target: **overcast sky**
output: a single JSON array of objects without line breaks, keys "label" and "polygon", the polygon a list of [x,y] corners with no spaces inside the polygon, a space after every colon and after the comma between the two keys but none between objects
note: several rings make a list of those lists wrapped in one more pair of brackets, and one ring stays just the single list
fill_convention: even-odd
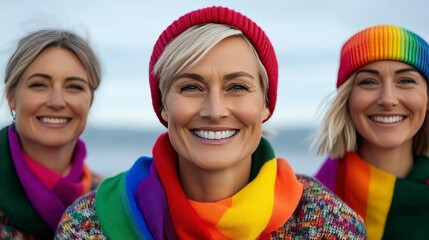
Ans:
[{"label": "overcast sky", "polygon": [[[391,24],[401,26],[417,33],[427,41],[429,40],[429,0],[370,0],[348,1],[284,0],[274,1],[264,0],[220,1],[186,0],[129,1],[91,0],[31,1],[15,0],[13,1],[0,1],[0,65],[1,79],[0,88],[4,89],[4,71],[6,63],[13,51],[19,38],[32,31],[46,27],[71,30],[88,39],[102,62],[103,76],[101,86],[96,93],[88,124],[93,127],[130,128],[163,128],[157,119],[152,109],[148,81],[148,65],[152,48],[160,33],[174,20],[189,11],[207,6],[222,5],[242,12],[263,28],[271,40],[277,53],[279,64],[279,83],[277,108],[273,116],[266,125],[273,128],[286,127],[316,126],[319,121],[317,112],[323,99],[335,91],[335,84],[341,46],[351,35],[367,27],[377,24]],[[7,104],[3,98],[0,110],[0,127],[12,122]]]}]

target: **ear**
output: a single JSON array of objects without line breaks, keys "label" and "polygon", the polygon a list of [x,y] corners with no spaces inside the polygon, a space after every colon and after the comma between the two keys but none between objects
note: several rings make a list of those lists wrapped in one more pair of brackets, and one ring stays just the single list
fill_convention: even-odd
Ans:
[{"label": "ear", "polygon": [[15,110],[16,108],[16,101],[14,95],[8,95],[7,97],[9,109],[11,110]]},{"label": "ear", "polygon": [[266,106],[265,106],[262,112],[262,117],[263,121],[267,120],[270,115],[270,111],[268,107]]},{"label": "ear", "polygon": [[164,121],[167,122],[168,122],[168,113],[166,109],[164,108],[166,107],[163,107],[161,112],[161,116]]}]

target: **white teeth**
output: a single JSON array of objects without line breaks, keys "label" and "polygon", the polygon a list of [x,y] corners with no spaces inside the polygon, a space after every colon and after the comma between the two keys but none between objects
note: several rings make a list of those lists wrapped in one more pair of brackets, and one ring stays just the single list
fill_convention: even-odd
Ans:
[{"label": "white teeth", "polygon": [[218,140],[228,138],[234,135],[236,132],[235,130],[217,131],[216,132],[212,131],[209,131],[197,130],[193,132],[198,136],[205,139],[216,140]]},{"label": "white teeth", "polygon": [[404,116],[391,116],[387,117],[377,116],[372,116],[371,119],[376,122],[385,123],[394,123],[402,121],[404,118]]},{"label": "white teeth", "polygon": [[41,121],[45,123],[56,124],[63,124],[68,122],[68,119],[64,118],[50,118],[45,117],[41,118]]}]

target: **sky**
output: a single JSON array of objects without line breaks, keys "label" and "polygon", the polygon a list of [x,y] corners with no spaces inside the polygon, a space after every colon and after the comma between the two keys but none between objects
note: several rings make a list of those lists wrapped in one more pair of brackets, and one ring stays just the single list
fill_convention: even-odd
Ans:
[{"label": "sky", "polygon": [[[161,32],[173,21],[188,12],[199,8],[216,5],[228,7],[243,13],[257,23],[266,33],[273,44],[278,58],[279,68],[279,82],[277,106],[273,116],[265,125],[269,128],[280,128],[317,127],[319,123],[323,104],[327,97],[335,93],[335,84],[341,46],[351,36],[362,29],[378,24],[391,24],[407,28],[429,42],[429,0],[362,0],[358,1],[332,0],[317,1],[313,0],[281,0],[277,1],[263,0],[206,1],[198,0],[117,1],[107,0],[73,0],[49,1],[15,0],[13,1],[0,1],[0,88],[4,90],[4,69],[19,39],[30,32],[43,28],[59,28],[73,31],[88,40],[99,58],[102,66],[102,84],[95,94],[95,100],[91,109],[88,123],[90,127],[105,128],[149,129],[156,128],[163,129],[152,109],[148,79],[148,65],[153,46]],[[6,100],[2,98],[0,102],[0,127],[10,123],[11,119]]]}]

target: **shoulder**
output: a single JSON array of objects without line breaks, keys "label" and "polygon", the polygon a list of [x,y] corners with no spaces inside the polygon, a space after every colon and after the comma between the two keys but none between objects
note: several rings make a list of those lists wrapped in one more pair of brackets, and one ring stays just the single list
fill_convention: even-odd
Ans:
[{"label": "shoulder", "polygon": [[285,232],[294,236],[300,236],[305,238],[324,237],[333,237],[341,239],[365,239],[366,237],[364,224],[362,219],[349,207],[316,179],[302,175],[297,175],[298,181],[302,183],[304,188],[302,197],[298,206],[293,215],[283,227],[281,231]]},{"label": "shoulder", "polygon": [[76,200],[72,205],[68,207],[66,211],[63,215],[57,228],[55,239],[88,239],[86,238],[106,239],[100,225],[95,209],[95,191],[92,191]]}]

